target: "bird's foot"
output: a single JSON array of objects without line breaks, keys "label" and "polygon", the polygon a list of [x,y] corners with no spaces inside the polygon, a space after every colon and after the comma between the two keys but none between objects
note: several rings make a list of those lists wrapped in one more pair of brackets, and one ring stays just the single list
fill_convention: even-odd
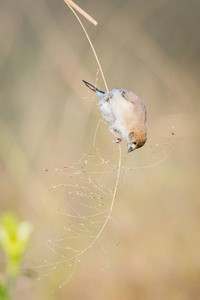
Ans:
[{"label": "bird's foot", "polygon": [[120,143],[122,140],[122,138],[118,137],[117,138],[114,142],[113,140],[113,143]]}]

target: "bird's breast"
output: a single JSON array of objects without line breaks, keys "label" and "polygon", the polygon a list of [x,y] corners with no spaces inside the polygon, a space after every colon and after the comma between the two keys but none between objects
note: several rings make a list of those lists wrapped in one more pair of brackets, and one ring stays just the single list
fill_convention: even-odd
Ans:
[{"label": "bird's breast", "polygon": [[112,125],[112,124],[115,120],[115,118],[113,114],[111,105],[110,101],[105,101],[107,102],[101,102],[99,103],[99,107],[102,113],[102,115],[105,121]]}]

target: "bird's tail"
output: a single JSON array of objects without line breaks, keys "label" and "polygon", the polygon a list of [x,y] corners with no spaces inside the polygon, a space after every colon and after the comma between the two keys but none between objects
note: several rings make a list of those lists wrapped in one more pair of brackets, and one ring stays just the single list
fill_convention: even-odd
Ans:
[{"label": "bird's tail", "polygon": [[89,83],[84,80],[82,80],[88,88],[90,88],[92,91],[97,92],[104,94],[105,92],[102,91],[98,89],[93,85]]}]

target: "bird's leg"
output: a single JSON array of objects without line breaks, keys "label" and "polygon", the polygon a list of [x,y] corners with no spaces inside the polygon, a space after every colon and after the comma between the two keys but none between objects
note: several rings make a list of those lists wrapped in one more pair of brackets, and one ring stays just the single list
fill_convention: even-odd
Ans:
[{"label": "bird's leg", "polygon": [[99,104],[100,107],[103,103],[110,101],[113,95],[111,94],[113,93],[108,92],[106,93],[105,93],[101,99],[100,103]]},{"label": "bird's leg", "polygon": [[118,133],[117,130],[110,126],[109,129],[117,138],[114,142],[113,140],[113,143],[120,143],[122,140],[122,138],[120,138]]},{"label": "bird's leg", "polygon": [[117,138],[114,142],[113,140],[113,143],[120,143],[122,140],[122,138],[118,137]]}]

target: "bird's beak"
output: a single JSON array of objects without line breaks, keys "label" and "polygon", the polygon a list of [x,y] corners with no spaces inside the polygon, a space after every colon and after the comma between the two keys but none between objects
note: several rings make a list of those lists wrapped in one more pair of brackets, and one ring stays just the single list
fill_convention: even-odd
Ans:
[{"label": "bird's beak", "polygon": [[129,143],[127,146],[127,152],[129,153],[135,150]]}]

